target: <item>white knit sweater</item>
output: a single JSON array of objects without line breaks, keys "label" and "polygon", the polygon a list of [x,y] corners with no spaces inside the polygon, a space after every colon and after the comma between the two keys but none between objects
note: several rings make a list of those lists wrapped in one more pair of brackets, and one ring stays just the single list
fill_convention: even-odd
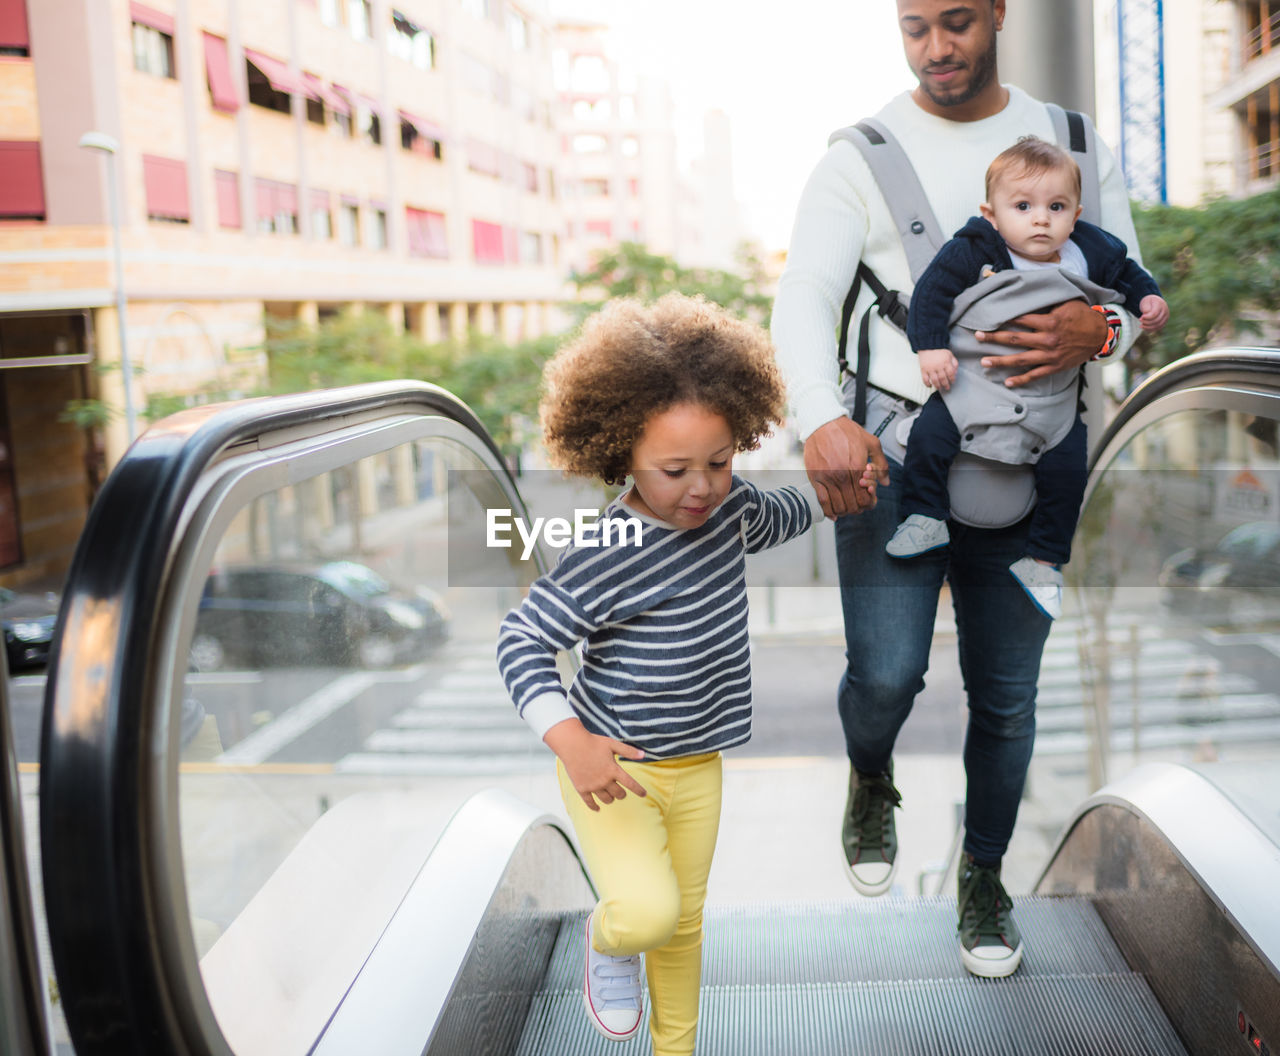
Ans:
[{"label": "white knit sweater", "polygon": [[[861,154],[852,144],[838,140],[819,161],[801,194],[785,269],[781,277],[773,311],[772,334],[788,386],[794,424],[804,439],[821,425],[846,413],[840,399],[836,344],[840,310],[860,258],[864,260],[890,289],[911,290],[909,266],[886,204]],[[912,163],[946,238],[959,229],[984,200],[984,176],[992,159],[1022,135],[1033,134],[1053,142],[1055,134],[1045,105],[1014,86],[1008,86],[1009,104],[998,114],[975,122],[955,122],[923,112],[907,92],[892,99],[876,117],[897,137]],[[921,403],[931,392],[921,381],[918,363],[904,336],[873,314],[871,337],[870,381],[873,385]],[[1141,263],[1122,175],[1110,150],[1098,140],[1097,160],[1101,192],[1101,226],[1124,241],[1132,258]],[[1135,318],[1121,309],[1124,325],[1118,355],[1123,355],[1138,333]],[[872,298],[864,287],[855,312],[848,353],[851,362],[856,354],[856,324]]]}]

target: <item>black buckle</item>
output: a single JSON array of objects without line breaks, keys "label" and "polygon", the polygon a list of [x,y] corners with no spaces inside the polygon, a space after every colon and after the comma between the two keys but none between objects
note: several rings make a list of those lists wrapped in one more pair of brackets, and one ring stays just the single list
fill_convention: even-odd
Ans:
[{"label": "black buckle", "polygon": [[899,300],[898,291],[888,291],[878,304],[877,311],[881,316],[886,318],[900,330],[905,331],[908,317],[908,307]]}]

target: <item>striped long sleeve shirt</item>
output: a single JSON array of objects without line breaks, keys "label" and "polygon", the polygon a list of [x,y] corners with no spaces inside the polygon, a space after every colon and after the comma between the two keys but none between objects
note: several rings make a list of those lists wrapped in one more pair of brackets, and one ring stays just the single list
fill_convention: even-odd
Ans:
[{"label": "striped long sleeve shirt", "polygon": [[[524,602],[505,617],[499,632],[498,665],[516,708],[540,737],[554,724],[576,715],[588,730],[639,748],[652,760],[719,751],[748,741],[751,729],[751,685],[744,555],[770,548],[804,533],[822,513],[810,488],[789,486],[766,492],[735,476],[728,496],[701,527],[680,530],[614,501],[596,525],[600,532],[614,530],[613,545],[573,546],[563,551],[554,569],[534,582]],[[583,642],[581,666],[566,695],[555,664],[555,653]],[[616,522],[632,519],[642,523],[638,546],[633,531],[620,543]]]}]

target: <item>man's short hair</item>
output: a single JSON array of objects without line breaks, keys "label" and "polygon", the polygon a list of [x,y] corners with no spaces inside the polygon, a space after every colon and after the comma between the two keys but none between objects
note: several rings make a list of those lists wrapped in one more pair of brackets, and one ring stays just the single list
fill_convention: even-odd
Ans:
[{"label": "man's short hair", "polygon": [[985,190],[987,202],[991,202],[993,189],[1005,179],[1054,171],[1062,171],[1069,175],[1076,201],[1080,201],[1082,194],[1082,184],[1079,166],[1069,152],[1058,146],[1032,135],[1019,137],[1016,143],[999,154],[991,163],[986,173]]}]

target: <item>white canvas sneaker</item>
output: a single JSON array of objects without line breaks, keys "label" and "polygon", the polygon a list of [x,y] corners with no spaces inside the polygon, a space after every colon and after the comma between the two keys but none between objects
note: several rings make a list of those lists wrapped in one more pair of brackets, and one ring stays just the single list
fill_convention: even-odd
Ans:
[{"label": "white canvas sneaker", "polygon": [[600,1034],[614,1041],[627,1041],[637,1033],[642,1019],[643,1005],[641,982],[641,956],[617,957],[597,952],[592,943],[592,914],[588,914],[586,926],[586,947],[583,998],[591,1023]]},{"label": "white canvas sneaker", "polygon": [[1062,611],[1063,574],[1059,569],[1042,563],[1029,556],[1024,556],[1010,566],[1010,571],[1031,600],[1039,610],[1051,619],[1058,619]]}]

